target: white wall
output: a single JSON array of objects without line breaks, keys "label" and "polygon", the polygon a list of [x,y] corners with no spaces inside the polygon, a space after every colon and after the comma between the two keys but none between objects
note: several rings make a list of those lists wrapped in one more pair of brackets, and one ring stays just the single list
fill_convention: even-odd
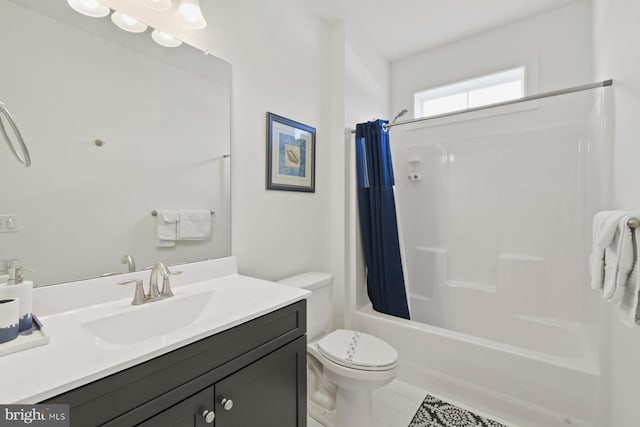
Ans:
[{"label": "white wall", "polygon": [[[330,271],[330,220],[331,198],[330,171],[331,151],[330,128],[330,62],[331,52],[330,29],[327,24],[312,16],[293,1],[258,2],[245,0],[215,4],[222,8],[211,12],[213,24],[219,28],[218,50],[221,56],[231,62],[233,71],[232,125],[232,252],[238,256],[241,273],[269,279],[279,279],[290,274],[313,270]],[[271,111],[317,128],[316,167],[316,193],[265,191],[265,111]]]},{"label": "white wall", "polygon": [[361,245],[357,206],[355,158],[355,139],[352,131],[357,124],[377,119],[390,119],[390,63],[378,52],[347,27],[345,34],[345,64],[344,117],[346,128],[342,140],[346,139],[343,162],[345,172],[341,197],[345,200],[344,209],[345,215],[344,239],[346,243],[345,259],[346,263],[345,278],[346,288],[335,290],[345,297],[345,306],[349,308],[345,313],[345,322],[350,325],[350,314],[364,296],[366,287],[366,281],[363,255]]},{"label": "white wall", "polygon": [[378,119],[390,119],[390,63],[374,48],[361,39],[358,35],[347,27],[345,45],[345,56],[346,60],[345,77],[346,81],[345,90],[345,120],[350,129],[355,129],[355,124]]},{"label": "white wall", "polygon": [[587,83],[591,81],[591,12],[589,2],[580,1],[501,27],[394,62],[391,69],[392,111],[408,108],[413,116],[413,93],[418,91],[525,64],[537,77],[536,81],[528,80],[527,85],[528,93],[542,92]]},{"label": "white wall", "polygon": [[357,215],[355,208],[355,180],[354,139],[352,131],[357,123],[365,122],[374,118],[387,118],[389,102],[389,63],[375,49],[363,42],[353,33],[345,22],[339,22],[332,25],[332,100],[331,105],[332,127],[332,165],[331,260],[334,277],[333,298],[334,315],[333,320],[334,327],[341,327],[349,323],[350,310],[346,309],[353,306],[354,292],[356,285],[363,286],[364,281],[361,252],[356,250],[359,245]]},{"label": "white wall", "polygon": [[[614,82],[613,90],[614,116],[613,126],[614,136],[614,161],[613,188],[614,202],[612,208],[640,212],[640,192],[637,187],[640,180],[640,168],[637,163],[640,156],[640,122],[638,118],[640,111],[640,57],[637,53],[636,45],[640,37],[640,28],[636,20],[640,14],[640,2],[625,0],[594,0],[593,6],[594,22],[594,62],[596,79],[612,78]],[[640,327],[628,328],[621,323],[615,310],[611,310],[610,329],[611,375],[611,421],[608,425],[616,427],[638,426],[638,413],[637,409],[640,386],[640,366],[638,362],[640,353]]]},{"label": "white wall", "polygon": [[[128,12],[164,30],[172,31],[195,46],[232,63],[232,251],[238,258],[241,273],[274,280],[296,273],[312,270],[331,271],[330,253],[331,167],[330,109],[331,77],[331,29],[329,24],[314,16],[293,0],[273,0],[268,2],[251,0],[224,2],[202,1],[201,5],[208,27],[199,32],[181,30],[162,14],[152,12],[125,0],[108,0],[104,3]],[[317,128],[316,167],[316,193],[265,191],[266,111],[275,113]]]}]

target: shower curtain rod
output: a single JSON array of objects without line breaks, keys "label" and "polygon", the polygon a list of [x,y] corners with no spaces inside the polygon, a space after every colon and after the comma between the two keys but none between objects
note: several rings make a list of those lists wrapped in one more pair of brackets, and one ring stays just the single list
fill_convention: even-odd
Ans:
[{"label": "shower curtain rod", "polygon": [[[387,130],[392,127],[418,122],[437,119],[472,112],[478,111],[525,102],[571,93],[602,87],[612,86],[613,80],[609,79],[600,82],[589,84],[558,90],[537,94],[503,102],[490,104],[478,107],[470,108],[463,110],[421,118],[411,119],[383,125],[383,128]],[[351,133],[355,133],[355,130],[351,130]]]}]

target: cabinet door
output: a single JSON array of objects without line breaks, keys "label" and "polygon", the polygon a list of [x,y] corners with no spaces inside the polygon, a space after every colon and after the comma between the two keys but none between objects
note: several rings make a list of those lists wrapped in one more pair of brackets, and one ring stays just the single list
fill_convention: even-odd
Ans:
[{"label": "cabinet door", "polygon": [[215,399],[216,427],[306,427],[306,335],[298,339],[215,384]]},{"label": "cabinet door", "polygon": [[205,417],[204,410],[213,411],[214,395],[214,388],[210,387],[163,411],[142,423],[138,426],[149,427],[200,427],[213,426],[214,420],[212,414],[208,423]]}]

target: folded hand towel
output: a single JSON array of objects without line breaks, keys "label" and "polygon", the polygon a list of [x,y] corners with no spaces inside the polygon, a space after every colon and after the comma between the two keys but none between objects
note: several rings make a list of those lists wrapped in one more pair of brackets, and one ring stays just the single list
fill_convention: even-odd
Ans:
[{"label": "folded hand towel", "polygon": [[602,291],[602,297],[621,308],[620,318],[629,327],[635,326],[640,318],[639,296],[640,290],[640,274],[637,257],[637,244],[640,233],[640,228],[633,229],[628,225],[631,218],[639,218],[638,214],[631,215],[618,211],[607,211],[596,214],[593,223],[593,246],[589,264],[592,278],[591,286]]},{"label": "folded hand towel", "polygon": [[179,240],[204,240],[210,236],[211,232],[211,211],[207,210],[180,210],[179,215],[179,219],[177,231]]},{"label": "folded hand towel", "polygon": [[[616,263],[617,267],[614,280],[610,281],[605,280],[605,284],[602,295],[614,304],[619,304],[624,296],[626,286],[635,263],[635,253],[633,243],[633,237],[634,231],[628,225],[629,220],[635,216],[632,215],[624,215],[619,221],[618,226],[616,255],[617,255]],[[605,253],[605,265],[607,262],[608,250]]]},{"label": "folded hand towel", "polygon": [[[640,275],[638,271],[638,263],[636,262],[627,282],[624,288],[624,293],[619,306],[621,310],[620,317],[623,322],[629,327],[633,327],[640,318],[639,308],[640,309],[639,299],[640,287]],[[636,242],[640,234],[640,230],[637,229],[633,231]]]},{"label": "folded hand towel", "polygon": [[589,262],[591,277],[591,288],[598,290],[603,290],[606,280],[613,281],[617,273],[617,264],[616,253],[618,243],[616,239],[618,232],[620,221],[625,215],[623,211],[603,211],[596,214],[593,221],[593,239],[592,250]]},{"label": "folded hand towel", "polygon": [[159,210],[157,217],[157,226],[156,247],[175,247],[177,238],[177,228],[179,217],[179,212],[174,210]]}]

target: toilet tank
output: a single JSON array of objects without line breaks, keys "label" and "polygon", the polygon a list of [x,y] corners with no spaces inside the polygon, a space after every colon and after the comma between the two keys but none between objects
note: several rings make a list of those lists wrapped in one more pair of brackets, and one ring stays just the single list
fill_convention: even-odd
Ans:
[{"label": "toilet tank", "polygon": [[330,327],[332,315],[332,303],[331,293],[333,278],[332,274],[320,272],[309,272],[282,279],[278,283],[311,291],[311,295],[307,299],[307,338],[309,342],[318,339],[326,333]]}]

